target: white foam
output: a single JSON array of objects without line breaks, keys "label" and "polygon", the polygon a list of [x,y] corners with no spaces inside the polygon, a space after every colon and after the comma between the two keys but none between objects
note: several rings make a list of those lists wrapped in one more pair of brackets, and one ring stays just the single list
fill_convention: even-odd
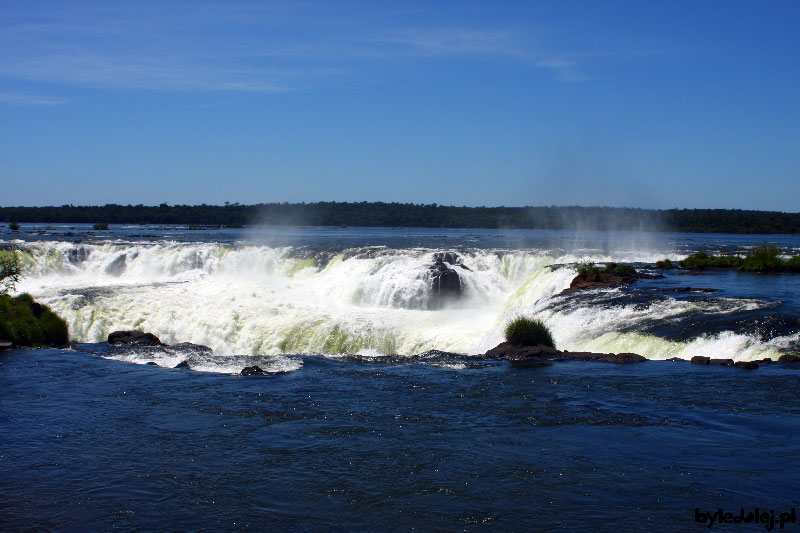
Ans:
[{"label": "white foam", "polygon": [[[775,339],[768,342],[728,332],[678,343],[635,332],[637,325],[646,320],[668,320],[690,312],[734,313],[767,305],[755,299],[710,299],[693,303],[667,298],[644,305],[619,305],[603,309],[575,298],[566,305],[555,305],[572,296],[557,296],[575,277],[574,261],[617,262],[653,261],[665,255],[650,250],[591,255],[582,251],[565,254],[553,251],[464,251],[462,260],[469,270],[456,267],[465,289],[462,300],[446,308],[429,311],[431,250],[419,249],[392,250],[380,247],[342,252],[320,267],[291,248],[260,245],[173,242],[85,244],[38,242],[24,244],[29,253],[22,254],[24,277],[17,287],[50,306],[68,322],[72,339],[82,342],[102,342],[112,330],[135,329],[153,332],[166,343],[191,342],[212,347],[218,359],[228,354],[275,355],[285,353],[358,354],[369,356],[392,354],[411,355],[434,349],[465,354],[482,353],[502,341],[504,323],[521,313],[541,319],[550,327],[559,348],[598,351],[632,351],[650,358],[685,357],[704,355],[742,360],[771,356],[791,341]],[[162,366],[173,366],[181,361],[165,353]],[[202,368],[228,368],[228,363],[215,361]]]}]

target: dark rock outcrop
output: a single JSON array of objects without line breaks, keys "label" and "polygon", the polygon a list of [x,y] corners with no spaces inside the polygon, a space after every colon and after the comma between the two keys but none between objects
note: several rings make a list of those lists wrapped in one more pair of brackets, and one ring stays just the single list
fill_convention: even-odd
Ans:
[{"label": "dark rock outcrop", "polygon": [[243,376],[257,375],[264,374],[264,370],[259,367],[260,366],[254,365],[243,368],[240,374]]},{"label": "dark rock outcrop", "polygon": [[90,254],[90,250],[82,246],[72,249],[68,252],[67,257],[68,261],[73,265],[77,265],[84,262]]},{"label": "dark rock outcrop", "polygon": [[783,363],[795,363],[800,362],[800,355],[792,354],[784,354],[779,357],[778,362]]},{"label": "dark rock outcrop", "polygon": [[462,263],[460,256],[456,252],[438,252],[433,254],[434,262],[439,263],[447,263],[453,265],[457,265]]},{"label": "dark rock outcrop", "polygon": [[463,289],[462,281],[457,271],[449,265],[456,265],[469,270],[466,266],[462,264],[460,257],[455,252],[440,252],[433,254],[434,263],[429,267],[431,283],[431,293],[432,295],[430,307],[434,308],[440,308],[446,301],[456,299],[461,296]]},{"label": "dark rock outcrop", "polygon": [[710,361],[710,357],[700,356],[693,356],[690,361],[692,364],[703,365],[708,365]]},{"label": "dark rock outcrop", "polygon": [[130,344],[159,345],[163,345],[159,338],[153,334],[133,330],[128,331],[117,331],[113,332],[108,335],[108,344]]},{"label": "dark rock outcrop", "polygon": [[756,369],[760,366],[757,362],[753,361],[738,361],[740,362],[736,362],[734,366],[744,369]]},{"label": "dark rock outcrop", "polygon": [[172,368],[179,369],[190,369],[190,367],[188,361],[185,360],[181,362],[174,367]]},{"label": "dark rock outcrop", "polygon": [[659,274],[649,274],[641,273],[632,269],[629,271],[620,273],[613,270],[599,270],[582,274],[578,274],[572,281],[569,288],[565,289],[561,294],[566,294],[577,291],[632,283],[639,279],[660,279],[665,277]]},{"label": "dark rock outcrop", "polygon": [[733,359],[711,358],[710,358],[708,363],[709,365],[724,366],[732,366],[735,364],[734,363]]},{"label": "dark rock outcrop", "polygon": [[564,351],[546,346],[530,346],[518,347],[510,343],[504,342],[486,352],[484,356],[488,358],[506,360],[514,362],[519,361],[541,360],[546,361],[550,360],[561,361],[575,360],[580,361],[598,361],[616,363],[630,363],[647,361],[647,359],[641,355],[630,353],[621,353],[617,354],[611,353],[576,352]]}]

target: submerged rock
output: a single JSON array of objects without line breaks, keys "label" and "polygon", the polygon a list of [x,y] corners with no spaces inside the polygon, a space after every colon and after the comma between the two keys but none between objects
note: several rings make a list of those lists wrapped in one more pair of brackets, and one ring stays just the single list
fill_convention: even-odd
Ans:
[{"label": "submerged rock", "polygon": [[164,345],[155,334],[132,330],[128,330],[126,331],[117,331],[113,332],[108,335],[108,343],[111,344],[133,344],[131,343],[150,345]]},{"label": "submerged rock", "polygon": [[740,368],[747,369],[756,369],[760,366],[757,362],[753,361],[740,361],[735,363],[735,366]]},{"label": "submerged rock", "polygon": [[172,345],[171,344],[170,348],[180,351],[191,351],[209,353],[213,352],[212,348],[208,347],[208,346],[196,344],[188,342],[184,342]]}]

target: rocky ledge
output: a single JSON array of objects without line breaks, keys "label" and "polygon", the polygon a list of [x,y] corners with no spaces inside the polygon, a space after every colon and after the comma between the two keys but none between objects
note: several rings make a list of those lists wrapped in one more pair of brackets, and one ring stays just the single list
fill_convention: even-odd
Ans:
[{"label": "rocky ledge", "polygon": [[513,361],[545,360],[550,361],[567,361],[571,360],[582,361],[600,361],[614,363],[633,363],[647,361],[645,357],[632,353],[604,353],[563,351],[546,346],[528,346],[518,347],[508,342],[504,342],[484,354],[486,358]]},{"label": "rocky ledge", "polygon": [[585,272],[577,275],[572,281],[569,288],[565,289],[561,294],[567,294],[577,291],[619,285],[629,284],[641,279],[660,279],[665,277],[659,274],[648,274],[639,272],[632,268],[628,267],[622,268],[602,270],[597,269],[589,272]]}]

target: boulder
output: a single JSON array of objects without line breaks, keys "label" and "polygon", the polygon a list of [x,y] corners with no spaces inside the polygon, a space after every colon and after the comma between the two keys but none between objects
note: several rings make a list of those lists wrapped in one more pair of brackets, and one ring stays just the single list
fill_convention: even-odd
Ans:
[{"label": "boulder", "polygon": [[163,344],[158,337],[151,333],[147,333],[139,331],[130,330],[126,331],[117,331],[113,332],[108,335],[108,344],[128,344],[161,345]]},{"label": "boulder", "polygon": [[258,366],[254,365],[243,368],[240,374],[243,376],[257,375],[264,374],[264,371]]},{"label": "boulder", "polygon": [[700,356],[695,356],[690,359],[691,364],[704,365],[708,365],[710,361],[710,357]]},{"label": "boulder", "polygon": [[708,363],[709,365],[726,366],[732,366],[735,364],[734,363],[733,359],[710,358]]},{"label": "boulder", "polygon": [[757,362],[753,361],[737,361],[734,366],[744,369],[756,369],[760,366]]},{"label": "boulder", "polygon": [[665,359],[665,361],[678,362],[686,362],[686,360],[678,357],[670,357],[672,358]]},{"label": "boulder", "polygon": [[172,368],[179,369],[190,369],[190,367],[188,361],[185,360],[181,362],[174,367]]},{"label": "boulder", "polygon": [[792,354],[784,354],[779,357],[778,362],[785,363],[793,363],[800,362],[800,355]]},{"label": "boulder", "polygon": [[443,262],[439,262],[430,267],[431,291],[432,295],[431,304],[433,308],[441,307],[445,301],[456,299],[462,294],[462,285],[460,277],[456,271]]}]

